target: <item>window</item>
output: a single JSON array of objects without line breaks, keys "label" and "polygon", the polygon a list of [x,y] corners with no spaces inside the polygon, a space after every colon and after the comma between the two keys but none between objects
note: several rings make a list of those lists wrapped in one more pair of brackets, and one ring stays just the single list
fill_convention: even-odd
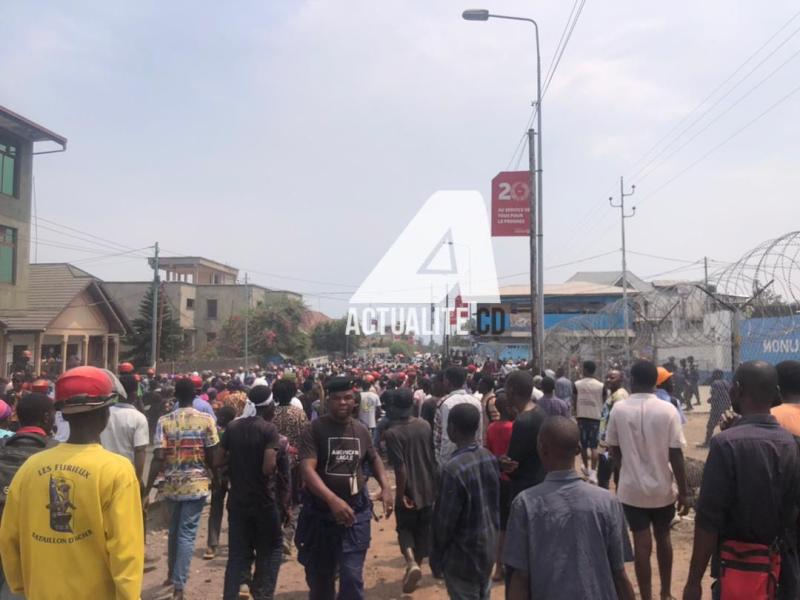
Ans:
[{"label": "window", "polygon": [[17,238],[15,229],[0,225],[0,283],[14,284],[16,273],[16,250]]},{"label": "window", "polygon": [[211,343],[215,341],[217,337],[217,333],[215,332],[207,332],[206,336],[207,342],[207,343]]},{"label": "window", "polygon": [[186,301],[186,309],[189,310],[194,310],[194,302],[195,302],[194,298],[187,298]]},{"label": "window", "polygon": [[207,299],[207,319],[217,319],[217,299]]},{"label": "window", "polygon": [[17,147],[0,140],[0,193],[10,196],[17,196],[16,180],[17,172]]}]

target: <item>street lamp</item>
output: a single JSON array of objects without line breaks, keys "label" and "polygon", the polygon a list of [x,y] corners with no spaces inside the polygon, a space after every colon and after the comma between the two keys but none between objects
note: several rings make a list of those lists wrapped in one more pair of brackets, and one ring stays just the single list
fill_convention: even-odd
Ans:
[{"label": "street lamp", "polygon": [[[543,219],[542,154],[541,65],[538,24],[535,20],[527,18],[493,14],[484,9],[469,9],[462,13],[463,19],[470,21],[487,21],[491,18],[529,22],[534,26],[535,32],[537,67],[537,98],[536,103],[537,131],[528,130],[529,143],[530,179],[531,192],[530,197],[530,264],[531,310],[531,358],[541,374],[544,369],[544,304],[543,281]],[[534,138],[536,138],[536,153],[538,153],[538,167],[535,159],[534,146]]]}]

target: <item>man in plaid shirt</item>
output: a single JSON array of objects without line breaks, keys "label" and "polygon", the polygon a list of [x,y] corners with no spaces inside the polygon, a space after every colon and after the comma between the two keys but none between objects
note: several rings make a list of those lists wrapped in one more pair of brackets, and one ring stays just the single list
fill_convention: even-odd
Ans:
[{"label": "man in plaid shirt", "polygon": [[499,525],[499,466],[495,457],[474,440],[482,419],[479,410],[471,404],[463,403],[455,406],[449,411],[447,426],[448,437],[456,446],[456,450],[442,468],[439,489],[434,512],[434,547],[429,561],[434,574],[443,574],[450,598],[458,600],[463,599],[489,600],[491,577]]}]

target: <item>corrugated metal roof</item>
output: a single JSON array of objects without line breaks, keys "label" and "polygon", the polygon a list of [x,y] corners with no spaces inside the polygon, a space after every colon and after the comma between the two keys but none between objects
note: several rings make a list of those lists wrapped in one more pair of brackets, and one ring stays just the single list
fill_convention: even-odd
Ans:
[{"label": "corrugated metal roof", "polygon": [[[545,284],[544,289],[545,296],[594,295],[622,295],[623,291],[621,287],[597,284],[589,282],[575,281],[568,281],[568,282],[557,284]],[[499,288],[501,296],[524,296],[530,294],[530,285],[512,285]]]},{"label": "corrugated metal roof", "polygon": [[[568,282],[586,282],[605,285],[621,286],[622,274],[620,269],[615,271],[586,271],[576,272],[573,276],[568,279]],[[630,271],[626,271],[627,275],[627,281],[629,289],[633,288],[639,291],[648,291],[652,289],[652,285],[643,280]]]},{"label": "corrugated metal roof", "polygon": [[[123,321],[115,307],[106,300],[99,286],[100,280],[83,270],[65,263],[47,263],[43,264],[31,264],[29,268],[29,280],[27,310],[23,316],[4,314],[0,309],[0,319],[10,331],[43,331],[69,305],[78,294],[91,287],[94,295],[99,297],[98,305],[105,313],[112,312],[124,329],[127,324]],[[107,318],[112,315],[106,314]]]}]

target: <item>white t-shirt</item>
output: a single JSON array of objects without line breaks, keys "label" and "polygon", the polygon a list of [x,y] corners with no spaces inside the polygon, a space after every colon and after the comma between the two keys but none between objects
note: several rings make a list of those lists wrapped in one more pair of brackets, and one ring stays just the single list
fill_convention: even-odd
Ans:
[{"label": "white t-shirt", "polygon": [[653,394],[638,393],[616,402],[610,414],[606,437],[608,446],[619,446],[622,456],[622,461],[617,495],[622,503],[641,508],[661,508],[674,503],[678,494],[669,462],[669,449],[681,449],[682,432],[679,415],[674,406],[659,399]]},{"label": "white t-shirt", "polygon": [[483,408],[480,401],[467,391],[463,390],[458,390],[451,393],[443,399],[437,411],[436,420],[440,426],[441,436],[439,445],[434,439],[436,460],[440,466],[444,465],[450,458],[452,454],[457,448],[456,444],[450,440],[447,430],[448,419],[450,410],[456,405],[464,403],[468,403],[476,407],[479,413],[480,417],[478,428],[476,432],[476,441],[481,442],[480,438],[482,430],[483,412]]},{"label": "white t-shirt", "polygon": [[101,445],[107,450],[126,457],[133,463],[134,457],[134,448],[140,446],[147,446],[149,442],[149,430],[147,418],[133,406],[124,403],[111,406],[109,422],[100,435]]},{"label": "white t-shirt", "polygon": [[361,400],[359,410],[359,419],[367,428],[372,429],[376,428],[376,409],[380,404],[380,399],[377,394],[367,391],[362,391],[360,394]]}]

